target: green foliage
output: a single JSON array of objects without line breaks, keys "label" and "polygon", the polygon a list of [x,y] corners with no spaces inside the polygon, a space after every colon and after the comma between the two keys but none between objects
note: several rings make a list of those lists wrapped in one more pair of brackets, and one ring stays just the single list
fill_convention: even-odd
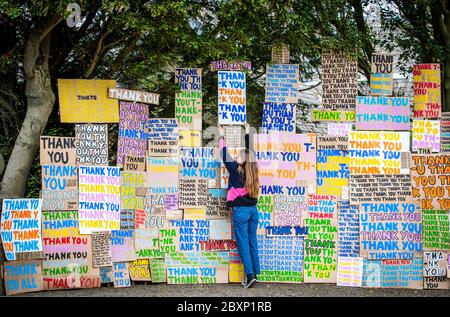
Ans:
[{"label": "green foliage", "polygon": [[[161,105],[149,107],[153,116],[174,117],[174,67],[203,67],[203,102],[205,113],[217,118],[217,85],[216,74],[208,71],[210,61],[222,59],[252,61],[253,71],[247,74],[247,106],[250,123],[255,126],[260,126],[264,93],[264,76],[266,65],[271,59],[271,45],[284,43],[290,47],[291,62],[300,64],[301,81],[305,81],[318,76],[321,50],[325,48],[342,48],[359,61],[366,74],[368,61],[374,40],[372,35],[365,27],[364,19],[357,19],[358,5],[367,7],[373,0],[281,0],[219,0],[118,1],[85,0],[76,2],[80,4],[83,24],[71,30],[63,21],[52,30],[51,50],[49,64],[53,89],[57,96],[56,79],[61,78],[113,78],[127,88],[142,89],[161,94]],[[26,43],[32,30],[43,26],[48,18],[56,14],[67,16],[66,5],[72,1],[18,0],[0,0],[0,13],[8,22],[16,43],[0,63],[0,74],[9,65],[14,65],[15,87],[15,96],[22,96],[25,89],[22,60]],[[405,58],[424,55],[422,47],[427,46],[427,53],[442,59],[444,51],[430,40],[426,46],[415,37],[404,18],[395,11],[386,10],[383,22],[390,36],[383,44],[387,47],[395,44],[405,49]],[[59,117],[57,100],[45,132],[51,135],[70,135],[73,130],[71,125],[61,125]],[[420,0],[415,7],[418,18],[429,19],[429,8],[434,0]],[[37,160],[31,172],[28,195],[33,195],[39,181]],[[301,105],[302,118],[307,112],[309,105]],[[21,114],[25,113],[26,105],[23,100]],[[205,128],[214,122],[204,122]],[[8,144],[1,137],[0,144]],[[399,28],[405,32],[398,33]]]}]

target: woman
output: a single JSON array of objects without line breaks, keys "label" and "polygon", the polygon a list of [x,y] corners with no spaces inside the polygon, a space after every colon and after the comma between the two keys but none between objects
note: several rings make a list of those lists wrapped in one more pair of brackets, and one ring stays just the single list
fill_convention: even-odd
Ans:
[{"label": "woman", "polygon": [[244,266],[244,271],[246,275],[246,279],[243,283],[246,288],[250,288],[257,280],[257,276],[260,272],[260,268],[257,245],[257,240],[258,212],[256,207],[259,190],[258,169],[254,152],[249,149],[249,127],[246,122],[245,127],[246,132],[245,139],[246,149],[241,151],[238,156],[236,162],[232,159],[227,150],[224,138],[224,129],[219,124],[219,145],[224,164],[229,173],[227,200],[227,206],[232,207],[232,213],[233,223],[238,250],[240,256]]}]

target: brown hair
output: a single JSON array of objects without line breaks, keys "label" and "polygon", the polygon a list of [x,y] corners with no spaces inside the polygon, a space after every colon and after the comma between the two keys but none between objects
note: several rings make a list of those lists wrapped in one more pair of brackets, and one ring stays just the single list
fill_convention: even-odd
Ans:
[{"label": "brown hair", "polygon": [[240,174],[245,176],[245,187],[248,193],[249,197],[254,198],[258,198],[259,192],[258,166],[256,160],[255,153],[247,149],[243,149],[239,154],[240,158],[243,163],[239,165],[238,170]]}]

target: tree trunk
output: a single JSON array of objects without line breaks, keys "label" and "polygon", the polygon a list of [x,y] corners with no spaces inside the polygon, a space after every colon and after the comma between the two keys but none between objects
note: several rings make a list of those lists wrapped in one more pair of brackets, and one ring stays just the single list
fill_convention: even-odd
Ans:
[{"label": "tree trunk", "polygon": [[[42,26],[33,30],[28,39],[24,55],[23,65],[26,82],[25,93],[27,101],[27,112],[4,173],[0,189],[0,198],[19,198],[24,196],[29,171],[39,146],[40,137],[44,130],[56,99],[51,87],[51,81],[48,62],[50,47],[51,31],[64,17],[57,15],[50,17],[44,22]],[[3,248],[0,245],[0,267],[2,267],[4,262]],[[4,294],[3,280],[0,280],[0,294]]]},{"label": "tree trunk", "polygon": [[14,198],[23,197],[25,193],[27,177],[39,146],[40,136],[42,135],[55,101],[55,96],[51,87],[50,75],[47,69],[42,65],[37,65],[34,70],[34,76],[26,84],[27,112],[23,123],[9,160],[2,180],[0,196],[7,198]]},{"label": "tree trunk", "polygon": [[443,104],[442,106],[443,112],[450,112],[450,58],[448,58],[443,66],[443,79],[441,89],[443,96],[442,101],[443,99]]}]

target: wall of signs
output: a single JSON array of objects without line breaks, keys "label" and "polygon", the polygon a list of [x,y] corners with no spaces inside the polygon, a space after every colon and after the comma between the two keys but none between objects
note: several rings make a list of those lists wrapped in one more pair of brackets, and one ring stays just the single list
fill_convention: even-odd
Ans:
[{"label": "wall of signs", "polygon": [[[322,57],[323,105],[312,111],[312,121],[328,121],[326,133],[297,133],[300,65],[289,63],[289,47],[281,45],[272,50],[272,60],[267,67],[261,129],[250,136],[258,165],[260,193],[256,207],[258,211],[257,241],[261,283],[331,283],[347,287],[449,289],[450,224],[450,157],[447,152],[449,113],[441,113],[440,64],[414,65],[414,100],[393,95],[394,55],[382,52],[372,55],[370,96],[358,96],[357,65],[353,52],[325,50]],[[88,80],[59,80],[61,122],[75,123],[73,136],[40,136],[41,189],[39,198],[3,199],[0,233],[6,260],[3,270],[7,295],[47,290],[102,287],[106,282],[118,287],[131,287],[133,283],[201,284],[238,283],[243,279],[244,271],[235,237],[231,208],[227,206],[228,173],[214,144],[204,144],[202,137],[202,68],[177,68],[174,72],[176,94],[173,118],[152,117],[152,105],[159,104],[159,94],[119,88],[114,81]],[[247,122],[247,82],[251,62],[212,61],[209,75],[218,77],[217,122],[226,126],[225,142],[232,157],[236,158],[244,145],[243,125]],[[118,131],[117,160],[108,149],[112,128]],[[88,106],[93,109],[89,113],[79,110]],[[85,96],[95,96],[96,102]]]}]

